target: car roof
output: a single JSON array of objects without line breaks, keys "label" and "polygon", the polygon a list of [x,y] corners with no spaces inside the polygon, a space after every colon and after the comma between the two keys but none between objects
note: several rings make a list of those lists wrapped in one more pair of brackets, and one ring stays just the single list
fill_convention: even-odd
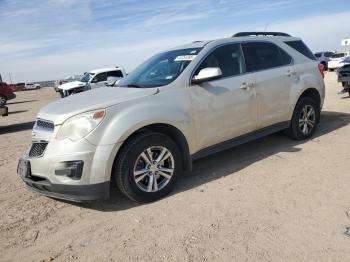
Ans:
[{"label": "car roof", "polygon": [[182,49],[193,48],[202,48],[209,44],[214,46],[220,44],[232,42],[232,43],[236,42],[253,41],[267,41],[272,42],[279,41],[277,42],[284,41],[297,41],[301,40],[301,39],[297,37],[287,36],[270,36],[261,35],[257,36],[247,36],[231,37],[218,39],[210,40],[203,40],[195,41],[191,43],[175,47],[168,50],[169,51]]},{"label": "car roof", "polygon": [[88,72],[90,73],[97,74],[99,73],[113,71],[118,70],[122,70],[122,69],[118,67],[115,67],[111,68],[107,68],[95,69]]}]

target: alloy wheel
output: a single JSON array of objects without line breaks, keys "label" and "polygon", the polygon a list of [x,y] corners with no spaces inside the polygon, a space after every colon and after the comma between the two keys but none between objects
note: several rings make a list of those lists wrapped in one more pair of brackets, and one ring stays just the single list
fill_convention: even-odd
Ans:
[{"label": "alloy wheel", "polygon": [[0,106],[2,106],[6,104],[6,100],[5,97],[1,96],[0,97]]},{"label": "alloy wheel", "polygon": [[305,105],[302,110],[300,114],[299,121],[299,128],[303,135],[309,135],[313,130],[315,126],[316,122],[316,113],[314,108],[310,105]]},{"label": "alloy wheel", "polygon": [[156,192],[161,190],[168,184],[172,177],[174,173],[175,164],[173,155],[168,149],[162,146],[152,146],[143,151],[139,156],[136,161],[134,168],[134,179],[137,186],[142,190],[146,192]]}]

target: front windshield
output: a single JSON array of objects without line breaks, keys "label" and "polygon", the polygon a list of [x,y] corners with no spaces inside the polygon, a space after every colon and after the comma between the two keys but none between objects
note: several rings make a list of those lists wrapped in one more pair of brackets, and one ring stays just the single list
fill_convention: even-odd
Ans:
[{"label": "front windshield", "polygon": [[175,50],[166,52],[158,54],[152,57],[142,64],[129,75],[125,78],[121,79],[117,85],[117,86],[122,87],[136,87],[145,88],[163,86],[168,84],[175,80],[184,70],[189,64],[197,55],[201,49],[199,48],[192,48],[188,49]]},{"label": "front windshield", "polygon": [[79,80],[82,82],[88,83],[95,74],[93,73],[85,73],[84,76]]}]

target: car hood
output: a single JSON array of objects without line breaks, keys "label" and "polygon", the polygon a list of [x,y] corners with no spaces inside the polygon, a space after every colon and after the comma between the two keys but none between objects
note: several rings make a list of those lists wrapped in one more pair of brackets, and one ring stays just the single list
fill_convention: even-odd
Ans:
[{"label": "car hood", "polygon": [[91,90],[66,97],[51,103],[41,109],[38,114],[38,118],[53,121],[55,125],[60,125],[68,118],[81,113],[98,109],[105,108],[135,99],[156,94],[159,90],[156,88],[134,88],[112,87],[102,87],[102,88]]},{"label": "car hood", "polygon": [[76,88],[85,86],[86,84],[85,82],[77,81],[74,81],[70,82],[63,84],[58,87],[59,89],[66,90],[66,91],[69,90],[74,89]]}]

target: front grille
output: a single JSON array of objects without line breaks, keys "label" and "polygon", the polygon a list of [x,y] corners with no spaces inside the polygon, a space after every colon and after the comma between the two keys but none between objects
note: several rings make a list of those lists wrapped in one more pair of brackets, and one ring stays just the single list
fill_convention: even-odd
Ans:
[{"label": "front grille", "polygon": [[36,124],[37,127],[49,130],[53,130],[54,128],[54,123],[50,121],[39,119],[37,119]]},{"label": "front grille", "polygon": [[41,142],[37,143],[33,143],[29,152],[29,157],[39,157],[43,155],[48,143],[46,142]]}]

